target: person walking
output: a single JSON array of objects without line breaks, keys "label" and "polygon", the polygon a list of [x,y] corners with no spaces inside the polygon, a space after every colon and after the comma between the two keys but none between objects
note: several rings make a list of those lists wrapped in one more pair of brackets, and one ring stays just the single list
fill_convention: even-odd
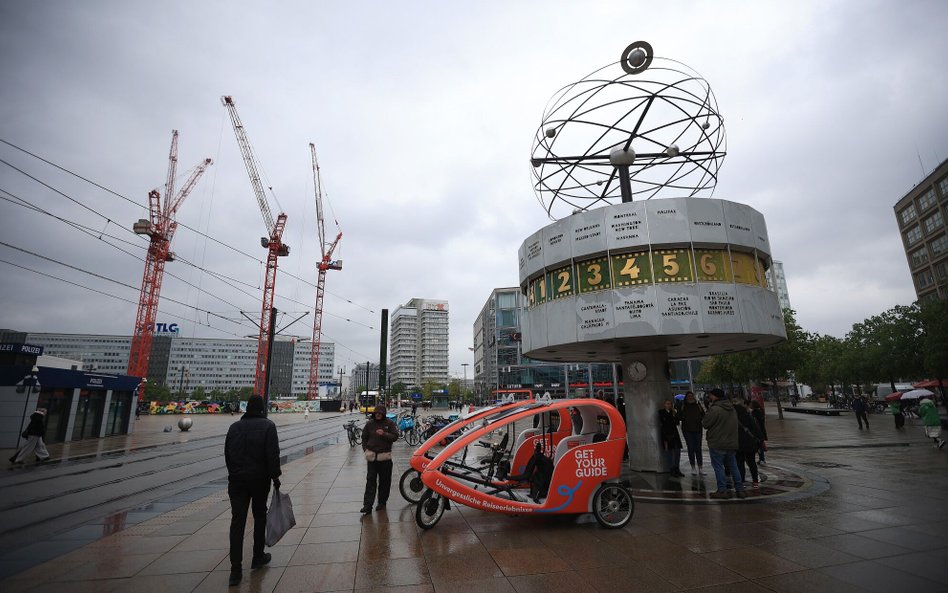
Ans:
[{"label": "person walking", "polygon": [[662,445],[672,477],[683,477],[684,475],[680,470],[680,462],[682,445],[678,430],[679,420],[677,411],[674,408],[674,403],[671,399],[667,399],[663,404],[663,408],[658,411],[659,428]]},{"label": "person walking", "polygon": [[680,412],[681,427],[687,448],[689,461],[691,468],[691,475],[697,475],[703,472],[703,453],[702,448],[703,428],[701,423],[705,413],[705,409],[697,400],[693,392],[687,391]]},{"label": "person walking", "polygon": [[860,395],[852,401],[852,409],[856,416],[859,425],[859,429],[863,430],[863,422],[865,422],[865,426],[868,431],[869,425],[867,413],[868,407],[864,396]]},{"label": "person walking", "polygon": [[755,419],[741,398],[734,398],[733,403],[738,418],[739,428],[738,436],[739,446],[736,455],[736,460],[740,474],[741,481],[746,483],[746,473],[748,466],[750,469],[753,488],[759,488],[759,477],[758,468],[755,457],[763,440],[763,436]]},{"label": "person walking", "polygon": [[902,404],[898,401],[893,401],[889,406],[894,418],[895,428],[900,430],[900,429],[904,428],[905,421],[905,417],[902,410]]},{"label": "person walking", "polygon": [[918,408],[919,415],[923,422],[925,432],[928,437],[933,439],[933,446],[939,449],[943,449],[946,441],[941,438],[941,420],[935,404],[931,399],[925,398],[920,401]]},{"label": "person walking", "polygon": [[249,506],[252,511],[254,524],[251,569],[257,569],[269,563],[272,555],[264,552],[266,530],[267,498],[272,480],[274,489],[280,489],[280,449],[276,425],[266,418],[264,400],[258,394],[249,398],[245,414],[230,426],[225,439],[224,453],[228,474],[228,494],[230,499],[232,516],[230,527],[230,556],[231,569],[229,584],[234,586],[240,583],[242,576],[242,554],[245,529]]},{"label": "person walking", "polygon": [[717,490],[708,496],[715,499],[728,499],[733,496],[728,488],[725,473],[725,466],[729,470],[738,498],[746,498],[746,494],[736,462],[736,453],[739,447],[738,432],[738,419],[733,406],[726,398],[724,392],[719,389],[713,389],[708,392],[708,398],[711,403],[702,421],[702,425],[707,431],[706,435],[712,467],[715,474]]},{"label": "person walking", "polygon": [[766,417],[764,409],[760,401],[754,400],[751,403],[751,414],[756,422],[762,436],[762,439],[758,450],[759,464],[765,464],[765,455],[767,448],[767,443],[768,437],[766,429]]},{"label": "person walking", "polygon": [[382,510],[386,508],[386,504],[390,493],[392,469],[392,445],[399,437],[397,426],[392,420],[386,417],[387,408],[380,404],[375,407],[370,419],[365,425],[362,436],[362,446],[367,462],[367,470],[366,485],[361,513],[366,514],[370,513],[377,494],[378,502],[375,510]]},{"label": "person walking", "polygon": [[18,449],[10,459],[10,462],[15,465],[23,465],[25,460],[33,453],[38,463],[46,462],[50,456],[43,439],[46,429],[46,416],[47,410],[44,408],[38,408],[31,414],[29,423],[21,436],[26,439],[25,443]]}]

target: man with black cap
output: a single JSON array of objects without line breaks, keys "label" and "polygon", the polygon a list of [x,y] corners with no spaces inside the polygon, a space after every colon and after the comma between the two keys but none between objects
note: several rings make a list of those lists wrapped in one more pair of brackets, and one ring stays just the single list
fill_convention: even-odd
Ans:
[{"label": "man with black cap", "polygon": [[252,510],[254,523],[252,569],[260,568],[270,562],[272,554],[264,553],[266,529],[267,499],[271,481],[277,490],[280,486],[280,449],[277,431],[274,423],[265,416],[264,400],[260,395],[250,396],[245,414],[229,428],[225,441],[225,459],[228,470],[228,492],[232,509],[232,518],[230,528],[230,552],[231,572],[229,582],[231,586],[239,584],[242,577],[242,552],[245,528],[249,506]]},{"label": "man with black cap", "polygon": [[367,473],[367,480],[361,513],[366,514],[371,513],[373,503],[376,497],[376,488],[378,493],[378,503],[376,510],[384,510],[391,490],[392,460],[392,445],[399,437],[398,429],[394,422],[386,417],[386,407],[380,404],[375,406],[371,419],[366,424],[363,430],[362,445],[364,453],[368,462]]},{"label": "man with black cap", "polygon": [[739,447],[739,427],[737,414],[731,402],[727,400],[723,391],[719,389],[711,389],[708,393],[711,404],[702,420],[702,425],[706,430],[706,435],[712,467],[715,474],[717,490],[708,496],[715,499],[728,499],[733,496],[728,488],[725,473],[725,465],[729,471],[739,498],[747,497],[736,461],[736,453]]}]

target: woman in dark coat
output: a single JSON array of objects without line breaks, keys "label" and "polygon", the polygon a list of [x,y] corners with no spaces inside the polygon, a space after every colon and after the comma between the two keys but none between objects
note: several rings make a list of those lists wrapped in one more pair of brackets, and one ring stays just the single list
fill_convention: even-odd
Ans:
[{"label": "woman in dark coat", "polygon": [[703,462],[702,441],[703,433],[702,420],[705,414],[705,409],[697,400],[693,392],[687,391],[684,401],[679,412],[682,432],[687,446],[692,476],[702,472]]},{"label": "woman in dark coat", "polygon": [[762,437],[758,451],[759,459],[759,464],[765,464],[766,441],[769,440],[767,435],[765,413],[763,408],[760,402],[754,399],[751,403],[751,413],[755,421],[756,421]]},{"label": "woman in dark coat", "polygon": [[739,447],[736,457],[737,464],[740,472],[740,479],[746,482],[746,468],[750,468],[753,488],[759,488],[759,479],[758,468],[755,458],[757,452],[763,439],[763,435],[753,417],[746,407],[742,399],[736,398],[733,402],[737,415],[739,424],[738,429]]},{"label": "woman in dark coat", "polygon": [[663,408],[658,412],[661,443],[669,466],[672,477],[683,477],[684,475],[679,469],[682,445],[678,430],[679,419],[672,400],[670,398],[664,402]]}]

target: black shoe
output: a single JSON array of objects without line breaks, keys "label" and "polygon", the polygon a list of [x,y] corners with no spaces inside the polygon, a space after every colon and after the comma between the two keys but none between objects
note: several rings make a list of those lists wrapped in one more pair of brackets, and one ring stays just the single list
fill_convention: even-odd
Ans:
[{"label": "black shoe", "polygon": [[386,510],[386,504],[384,503],[379,503],[375,508],[376,511]]},{"label": "black shoe", "polygon": [[269,563],[272,557],[270,553],[265,553],[261,556],[252,559],[251,565],[251,569],[257,569]]},{"label": "black shoe", "polygon": [[238,585],[241,581],[242,577],[242,570],[233,570],[232,568],[228,582],[229,586],[234,586]]},{"label": "black shoe", "polygon": [[365,514],[370,514],[372,510],[371,506],[364,506],[360,509],[360,513]]}]

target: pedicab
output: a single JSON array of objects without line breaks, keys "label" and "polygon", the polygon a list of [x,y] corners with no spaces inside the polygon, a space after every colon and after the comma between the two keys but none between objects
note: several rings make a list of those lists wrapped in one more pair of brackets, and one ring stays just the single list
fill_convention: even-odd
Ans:
[{"label": "pedicab", "polygon": [[[409,460],[410,467],[402,475],[399,481],[399,491],[406,500],[413,504],[418,503],[426,488],[421,480],[421,472],[436,455],[435,448],[447,445],[463,432],[479,428],[483,422],[513,408],[534,402],[531,390],[515,390],[524,395],[517,401],[516,396],[512,393],[500,403],[461,414],[455,421],[445,424],[427,436]],[[457,463],[452,460],[446,461],[450,465],[455,465],[460,472],[466,468],[472,471],[479,471],[470,468],[463,462],[467,452],[466,450],[462,452],[462,463]]]},{"label": "pedicab", "polygon": [[[593,398],[523,403],[484,417],[476,428],[463,433],[427,463],[421,472],[421,480],[426,488],[416,508],[416,523],[425,530],[435,526],[449,507],[449,501],[480,510],[511,515],[592,513],[601,526],[612,529],[624,527],[631,519],[634,512],[634,503],[628,484],[619,481],[626,440],[626,427],[623,419],[613,405]],[[539,432],[520,439],[507,451],[506,444],[518,422],[525,427],[539,414],[559,418],[562,426],[564,416],[570,418],[570,434],[556,439],[556,431],[543,430],[542,423]],[[465,461],[464,452],[470,446],[483,447],[490,451],[490,470],[483,472]],[[517,463],[528,454],[529,458],[519,473],[507,474],[505,460],[513,458],[512,470],[519,471]]]}]

